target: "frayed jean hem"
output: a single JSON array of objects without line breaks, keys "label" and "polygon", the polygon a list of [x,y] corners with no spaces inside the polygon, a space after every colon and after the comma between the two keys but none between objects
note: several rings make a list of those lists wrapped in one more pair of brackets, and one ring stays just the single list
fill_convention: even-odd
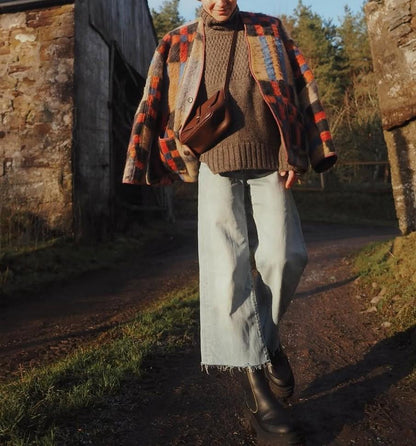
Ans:
[{"label": "frayed jean hem", "polygon": [[267,365],[271,363],[271,361],[264,362],[265,363],[253,366],[254,365],[240,366],[219,365],[205,364],[201,363],[201,371],[209,374],[210,370],[214,370],[222,372],[229,372],[231,375],[235,372],[245,372],[249,371],[265,369]]}]

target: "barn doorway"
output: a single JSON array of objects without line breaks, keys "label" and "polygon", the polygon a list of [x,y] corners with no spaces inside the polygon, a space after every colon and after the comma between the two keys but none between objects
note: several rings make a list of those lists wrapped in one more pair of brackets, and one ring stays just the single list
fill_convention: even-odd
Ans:
[{"label": "barn doorway", "polygon": [[147,219],[154,214],[169,218],[172,212],[171,205],[170,191],[165,188],[153,188],[146,186],[127,185],[121,183],[124,167],[128,143],[135,112],[144,90],[145,80],[124,59],[116,43],[111,44],[111,74],[110,78],[111,86],[110,96],[111,100],[109,105],[111,110],[111,163],[113,223],[116,229],[125,224],[126,215],[137,214],[140,218]]}]

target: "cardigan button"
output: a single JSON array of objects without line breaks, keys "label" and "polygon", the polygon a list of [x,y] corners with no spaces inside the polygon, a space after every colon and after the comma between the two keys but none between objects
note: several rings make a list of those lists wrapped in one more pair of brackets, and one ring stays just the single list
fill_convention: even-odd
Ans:
[{"label": "cardigan button", "polygon": [[188,103],[192,103],[193,102],[193,98],[192,97],[188,97],[187,99]]}]

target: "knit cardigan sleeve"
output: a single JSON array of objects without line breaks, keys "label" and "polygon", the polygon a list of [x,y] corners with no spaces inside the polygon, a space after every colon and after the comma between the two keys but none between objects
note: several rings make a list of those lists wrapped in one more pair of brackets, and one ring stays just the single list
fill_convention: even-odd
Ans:
[{"label": "knit cardigan sleeve", "polygon": [[296,92],[298,97],[300,110],[303,116],[306,134],[306,138],[308,142],[308,152],[311,165],[316,172],[323,172],[331,168],[335,163],[337,159],[326,115],[318,95],[318,88],[312,72],[309,68],[301,51],[294,42],[288,35],[282,24],[281,27],[281,34],[289,59],[295,80]]},{"label": "knit cardigan sleeve", "polygon": [[157,155],[158,151],[152,149],[152,145],[156,143],[159,130],[162,122],[164,118],[163,113],[163,84],[166,66],[166,56],[169,50],[169,38],[167,35],[160,43],[156,49],[149,68],[146,82],[142,98],[135,114],[128,146],[126,162],[122,182],[129,184],[155,184],[155,177],[158,182],[165,183],[172,182],[172,174],[166,170]]}]

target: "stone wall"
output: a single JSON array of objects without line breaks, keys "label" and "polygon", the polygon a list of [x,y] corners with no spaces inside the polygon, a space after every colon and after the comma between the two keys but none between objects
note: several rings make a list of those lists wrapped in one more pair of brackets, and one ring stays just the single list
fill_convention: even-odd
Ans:
[{"label": "stone wall", "polygon": [[31,215],[47,229],[68,232],[72,230],[72,184],[71,161],[73,118],[74,26],[74,4],[15,13],[5,13],[0,16],[0,215],[20,214]]},{"label": "stone wall", "polygon": [[378,93],[385,139],[388,147],[389,159],[391,166],[393,193],[395,201],[396,211],[401,231],[405,234],[416,230],[416,0],[370,0],[365,8],[375,73],[378,81]]}]

